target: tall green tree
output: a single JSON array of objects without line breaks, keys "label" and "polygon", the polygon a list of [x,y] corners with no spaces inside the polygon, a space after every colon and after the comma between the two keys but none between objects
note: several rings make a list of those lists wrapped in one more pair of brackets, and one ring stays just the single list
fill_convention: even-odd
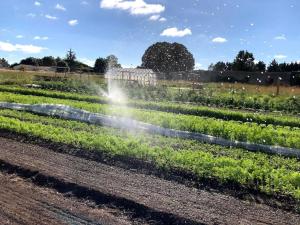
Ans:
[{"label": "tall green tree", "polygon": [[250,71],[250,72],[255,70],[255,62],[254,64],[255,59],[252,53],[251,53],[247,51],[240,51],[237,55],[233,63],[233,70],[236,71]]},{"label": "tall green tree", "polygon": [[274,59],[269,65],[267,71],[270,72],[280,72],[280,68],[278,62]]},{"label": "tall green tree", "polygon": [[99,58],[96,59],[94,67],[94,72],[103,74],[107,72],[108,68],[108,61],[104,58],[99,57]]},{"label": "tall green tree", "polygon": [[266,70],[266,65],[263,61],[259,61],[255,66],[256,67],[256,71],[263,72],[267,71]]},{"label": "tall green tree", "polygon": [[76,53],[71,49],[70,48],[67,52],[66,56],[64,61],[67,62],[67,63],[69,67],[71,72],[73,72],[77,70],[76,55]]},{"label": "tall green tree", "polygon": [[145,52],[142,58],[142,67],[145,68],[152,69],[157,72],[164,72],[168,73],[171,72],[188,71],[192,71],[195,65],[195,61],[193,56],[184,45],[178,43],[158,42],[148,48]]},{"label": "tall green tree", "polygon": [[106,61],[108,68],[108,69],[113,68],[121,68],[121,64],[119,64],[118,59],[115,55],[109,55],[108,57],[107,55]]},{"label": "tall green tree", "polygon": [[6,68],[10,66],[7,60],[3,58],[1,59],[0,60],[0,69],[2,67]]},{"label": "tall green tree", "polygon": [[215,64],[211,65],[212,72],[213,71],[218,71],[216,72],[226,71],[226,67],[227,69],[226,64],[227,63],[220,61]]},{"label": "tall green tree", "polygon": [[46,56],[41,59],[42,66],[50,67],[58,65],[57,64],[55,58],[51,56]]},{"label": "tall green tree", "polygon": [[21,60],[20,64],[35,66],[39,66],[39,59],[32,57],[28,57],[28,58]]}]

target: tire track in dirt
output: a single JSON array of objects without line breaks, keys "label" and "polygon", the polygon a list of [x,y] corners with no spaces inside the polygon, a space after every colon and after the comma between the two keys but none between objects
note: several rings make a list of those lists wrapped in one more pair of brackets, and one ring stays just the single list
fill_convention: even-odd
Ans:
[{"label": "tire track in dirt", "polygon": [[[78,189],[77,197],[93,198],[93,196],[102,197],[101,204],[115,205],[120,208],[131,211],[134,217],[158,224],[198,224],[300,224],[300,216],[296,214],[273,208],[265,205],[261,205],[240,200],[233,197],[218,193],[195,189],[171,181],[167,181],[150,175],[140,174],[135,172],[72,156],[54,152],[48,149],[28,144],[21,143],[8,139],[0,138],[0,159],[7,166],[12,165],[10,169],[16,171],[21,170],[24,177],[27,169],[30,178],[36,178],[36,182],[43,185],[53,182],[59,182],[66,187],[60,189],[60,191],[73,191],[72,189]],[[80,196],[80,191],[86,192],[84,196]],[[140,215],[142,211],[145,215]],[[135,209],[139,207],[142,209]]]}]

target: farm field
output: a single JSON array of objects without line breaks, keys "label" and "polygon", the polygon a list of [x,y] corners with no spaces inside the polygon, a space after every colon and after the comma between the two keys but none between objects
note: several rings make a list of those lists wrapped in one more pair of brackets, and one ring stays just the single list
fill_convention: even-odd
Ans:
[{"label": "farm field", "polygon": [[[41,211],[41,217],[46,214],[48,220],[42,221],[42,223],[52,222],[54,224],[64,221],[74,224],[196,224],[251,224],[259,222],[261,224],[299,224],[300,216],[296,214],[267,206],[240,200],[240,199],[212,191],[200,190],[175,182],[148,175],[140,174],[139,172],[88,160],[66,154],[57,153],[49,149],[1,138],[1,160],[6,162],[1,164],[1,168],[8,172],[13,172],[14,168],[18,168],[18,176],[27,178],[26,182],[21,179],[11,178],[0,174],[1,189],[0,196],[4,196],[4,191],[7,190],[5,197],[0,199],[0,204],[11,206],[5,211],[0,213],[0,218],[6,215],[10,215],[9,209],[16,210],[24,205],[24,200],[28,199],[33,207],[38,207]],[[31,224],[42,224],[30,215],[30,208],[23,213],[30,216],[18,218],[14,217],[16,221],[31,222]],[[31,197],[29,189],[35,189],[35,195]],[[48,189],[39,186],[45,184],[45,180],[51,181],[46,184]],[[23,201],[17,196],[25,193]],[[66,196],[73,196],[73,202]],[[40,199],[41,204],[34,204]],[[29,183],[30,178],[35,186]],[[39,171],[38,177],[34,171]],[[16,186],[13,192],[10,188]],[[80,204],[80,201],[86,202]]]},{"label": "farm field", "polygon": [[[299,224],[300,194],[300,159],[279,155],[248,151],[244,149],[207,144],[198,141],[163,136],[90,124],[26,112],[0,108],[0,135],[4,146],[0,147],[1,172],[14,174],[31,177],[29,171],[35,171],[69,189],[86,188],[93,191],[112,204],[117,206],[117,217],[122,219],[120,223],[155,224],[166,224],[166,220],[175,222],[170,224],[213,224],[218,217],[217,224],[227,224],[231,221],[253,224],[258,220],[255,215],[264,214],[261,224]],[[166,128],[209,135],[235,141],[290,148],[300,151],[300,119],[299,88],[284,87],[288,92],[279,96],[273,96],[267,87],[264,93],[256,93],[249,87],[249,91],[230,93],[227,88],[219,89],[213,84],[208,84],[207,89],[177,93],[169,86],[165,92],[163,87],[145,88],[122,85],[127,96],[126,104],[112,101],[100,93],[107,88],[105,82],[99,78],[98,82],[71,79],[47,77],[37,79],[33,73],[27,76],[8,73],[0,74],[0,102],[8,102],[28,104],[60,104],[104,115],[129,118]],[[93,200],[104,207],[112,207],[109,203]],[[33,178],[42,188],[47,184]],[[151,193],[155,193],[156,198],[150,202]],[[141,207],[148,216],[142,216],[143,212],[137,209]],[[113,215],[108,214],[109,219],[118,219]],[[241,215],[237,213],[236,207],[241,209]],[[106,180],[106,182],[93,182],[96,180]],[[23,84],[36,84],[27,87]],[[120,198],[125,199],[122,206]],[[84,196],[75,196],[75,198],[84,198]],[[125,215],[120,213],[125,208]],[[110,181],[109,176],[114,176]]]}]

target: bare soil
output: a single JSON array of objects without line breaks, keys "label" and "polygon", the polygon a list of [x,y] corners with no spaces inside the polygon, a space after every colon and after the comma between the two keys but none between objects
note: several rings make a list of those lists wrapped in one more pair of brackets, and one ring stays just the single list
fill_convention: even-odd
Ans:
[{"label": "bare soil", "polygon": [[[139,173],[134,170],[129,170],[92,161],[69,155],[58,153],[43,147],[18,142],[10,139],[0,138],[0,171],[30,180],[31,184],[22,181],[18,182],[5,175],[0,175],[0,220],[5,222],[11,219],[11,223],[20,224],[44,224],[40,222],[46,220],[45,224],[98,224],[187,224],[294,224],[300,224],[300,215],[265,205],[241,200],[224,194],[202,190],[186,186],[173,181],[169,181],[153,176]],[[94,207],[87,206],[86,201],[90,202]],[[72,207],[75,203],[76,207]]]},{"label": "bare soil", "polygon": [[117,216],[118,211],[110,209],[102,209],[95,206],[93,207],[87,202],[80,201],[74,198],[68,198],[61,194],[50,189],[37,186],[21,178],[14,175],[9,175],[4,173],[0,173],[0,224],[30,224],[34,225],[59,224],[100,224],[120,224],[124,225],[128,224],[132,224],[130,220],[120,214]]}]

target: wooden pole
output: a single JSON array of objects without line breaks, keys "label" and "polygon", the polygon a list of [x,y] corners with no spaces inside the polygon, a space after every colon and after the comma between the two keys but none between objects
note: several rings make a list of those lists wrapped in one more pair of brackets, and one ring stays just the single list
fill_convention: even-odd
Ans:
[{"label": "wooden pole", "polygon": [[277,80],[276,95],[277,96],[279,96],[280,92],[280,77],[278,77]]}]

